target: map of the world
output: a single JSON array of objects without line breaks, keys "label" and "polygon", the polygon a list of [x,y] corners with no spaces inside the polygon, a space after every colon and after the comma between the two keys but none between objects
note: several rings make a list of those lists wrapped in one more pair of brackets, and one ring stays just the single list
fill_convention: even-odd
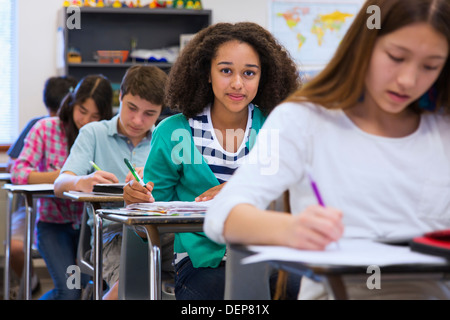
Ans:
[{"label": "map of the world", "polygon": [[276,37],[289,51],[298,64],[304,67],[320,68],[330,60],[357,13],[361,7],[361,1],[303,1],[273,0],[270,4],[270,19],[271,31]]}]

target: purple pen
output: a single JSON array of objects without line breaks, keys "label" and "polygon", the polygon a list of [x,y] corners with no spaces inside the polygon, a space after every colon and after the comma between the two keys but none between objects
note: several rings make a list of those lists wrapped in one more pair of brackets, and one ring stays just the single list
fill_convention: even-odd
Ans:
[{"label": "purple pen", "polygon": [[[314,192],[316,198],[320,206],[325,207],[325,206],[318,188],[316,184],[316,183],[312,177],[311,172],[308,167],[307,172],[310,182],[311,186]],[[339,243],[336,241],[337,248],[340,248]]]},{"label": "purple pen", "polygon": [[317,186],[315,182],[310,173],[308,173],[308,175],[312,189],[313,189],[314,193],[319,204],[320,205],[324,207],[325,206],[319,191]]}]

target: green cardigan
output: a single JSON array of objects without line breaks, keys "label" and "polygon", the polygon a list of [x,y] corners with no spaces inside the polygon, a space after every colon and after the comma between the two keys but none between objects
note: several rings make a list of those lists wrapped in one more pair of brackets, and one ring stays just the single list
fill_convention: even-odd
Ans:
[{"label": "green cardigan", "polygon": [[[151,142],[151,150],[144,171],[144,182],[152,181],[155,185],[152,194],[156,201],[195,201],[195,198],[207,190],[220,184],[194,144],[191,129],[185,115],[177,114],[162,121],[155,130]],[[212,241],[203,233],[175,233],[174,251],[178,253],[187,252],[192,262],[194,267],[218,267],[226,251],[226,246]],[[247,145],[249,149],[253,147],[256,137],[265,120],[260,110],[255,107],[253,116],[252,129]]]}]

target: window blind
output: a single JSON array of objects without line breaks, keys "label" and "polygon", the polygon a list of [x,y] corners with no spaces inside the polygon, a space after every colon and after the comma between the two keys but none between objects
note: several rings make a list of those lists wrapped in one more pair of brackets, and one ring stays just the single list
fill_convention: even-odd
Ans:
[{"label": "window blind", "polygon": [[17,64],[17,31],[16,4],[17,0],[0,0],[0,19],[1,23],[0,34],[0,119],[0,144],[10,144],[16,139],[18,131],[18,109],[17,86],[18,71]]}]

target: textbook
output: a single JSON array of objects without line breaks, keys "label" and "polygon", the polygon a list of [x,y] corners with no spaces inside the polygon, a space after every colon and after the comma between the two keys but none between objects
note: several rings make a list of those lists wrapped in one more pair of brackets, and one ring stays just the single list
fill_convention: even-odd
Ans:
[{"label": "textbook", "polygon": [[93,192],[105,193],[122,194],[123,194],[123,187],[126,185],[123,183],[114,183],[110,184],[100,184],[94,185]]},{"label": "textbook", "polygon": [[443,257],[450,260],[450,229],[445,229],[426,233],[422,236],[417,237],[413,238],[410,243],[410,247],[412,251],[420,252],[431,255]]}]

